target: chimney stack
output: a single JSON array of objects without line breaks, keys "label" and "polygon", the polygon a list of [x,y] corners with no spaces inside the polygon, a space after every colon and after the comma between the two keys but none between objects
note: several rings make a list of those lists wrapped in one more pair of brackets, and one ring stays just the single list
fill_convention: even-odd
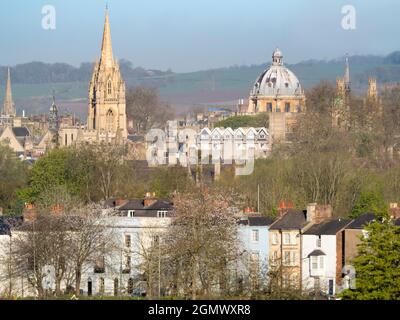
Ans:
[{"label": "chimney stack", "polygon": [[147,192],[144,199],[144,206],[146,207],[150,206],[156,202],[158,200],[155,197],[155,193],[153,192]]},{"label": "chimney stack", "polygon": [[317,224],[318,224],[332,217],[332,209],[331,205],[319,205],[316,203],[311,203],[307,205],[307,212],[306,216],[307,222],[311,222]]}]

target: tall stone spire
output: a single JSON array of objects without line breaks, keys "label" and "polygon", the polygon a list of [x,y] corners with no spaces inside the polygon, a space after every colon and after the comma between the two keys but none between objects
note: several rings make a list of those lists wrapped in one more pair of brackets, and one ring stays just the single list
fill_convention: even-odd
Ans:
[{"label": "tall stone spire", "polygon": [[106,67],[112,67],[114,64],[112,48],[111,34],[110,29],[108,10],[108,8],[106,8],[105,16],[105,20],[104,27],[102,43],[101,56],[100,65],[102,65]]},{"label": "tall stone spire", "polygon": [[345,73],[344,77],[345,87],[346,93],[348,93],[352,90],[351,89],[350,72],[349,61],[348,55],[346,55],[346,60]]},{"label": "tall stone spire", "polygon": [[6,85],[6,93],[4,101],[3,110],[3,114],[5,115],[12,116],[16,116],[15,104],[14,104],[12,96],[11,79],[10,72],[10,68],[8,68],[7,80]]}]

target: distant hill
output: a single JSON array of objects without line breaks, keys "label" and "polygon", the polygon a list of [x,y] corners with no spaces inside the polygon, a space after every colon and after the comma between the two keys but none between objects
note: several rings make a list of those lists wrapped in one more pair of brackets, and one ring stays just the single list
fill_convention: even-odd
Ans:
[{"label": "distant hill", "polygon": [[[195,105],[210,104],[234,104],[237,99],[242,98],[246,99],[253,84],[258,76],[271,62],[267,62],[259,65],[238,66],[186,73],[175,73],[171,71],[148,70],[140,67],[133,67],[132,63],[126,60],[120,60],[121,71],[128,87],[143,85],[158,88],[162,98],[181,110]],[[51,91],[55,90],[57,98],[67,110],[75,112],[84,116],[86,112],[85,108],[88,84],[92,71],[93,63],[83,63],[78,67],[62,63],[48,64],[40,62],[32,62],[12,67],[12,77],[14,94],[17,104],[18,110],[26,109],[28,113],[47,112],[51,99]],[[370,76],[376,77],[379,84],[387,83],[400,82],[400,50],[386,56],[360,55],[349,57],[350,61],[352,84],[354,90],[360,92],[365,90]],[[322,80],[334,81],[338,76],[342,76],[344,71],[344,57],[331,60],[310,60],[287,65],[298,77],[305,89],[312,87]],[[6,69],[4,65],[0,70],[0,81],[2,88],[0,95],[2,101],[5,82]]]}]

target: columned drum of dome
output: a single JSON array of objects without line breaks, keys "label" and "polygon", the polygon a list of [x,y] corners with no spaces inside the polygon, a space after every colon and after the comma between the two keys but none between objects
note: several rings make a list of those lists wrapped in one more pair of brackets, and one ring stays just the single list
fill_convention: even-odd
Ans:
[{"label": "columned drum of dome", "polygon": [[297,113],[305,111],[305,97],[304,92],[298,79],[294,73],[284,66],[282,52],[277,48],[272,55],[272,65],[268,68],[259,76],[250,93],[248,113],[253,114],[255,113],[266,112]]}]

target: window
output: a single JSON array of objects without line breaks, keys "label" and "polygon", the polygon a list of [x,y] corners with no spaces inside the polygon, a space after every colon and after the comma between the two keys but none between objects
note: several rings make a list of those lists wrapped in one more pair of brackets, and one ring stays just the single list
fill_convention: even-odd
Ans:
[{"label": "window", "polygon": [[277,233],[273,233],[272,238],[272,244],[276,245],[277,243],[278,245],[278,234]]},{"label": "window", "polygon": [[290,103],[286,102],[285,105],[285,112],[288,112],[286,113],[290,112]]},{"label": "window", "polygon": [[105,260],[104,256],[100,257],[96,260],[96,261],[94,269],[94,273],[104,273],[105,271]]},{"label": "window", "polygon": [[286,245],[290,245],[291,243],[291,234],[289,233],[284,233],[283,236],[283,244]]},{"label": "window", "polygon": [[111,80],[109,80],[107,86],[107,94],[110,95],[111,95],[112,91],[112,85]]},{"label": "window", "polygon": [[319,249],[321,246],[321,236],[319,236],[316,241],[316,245]]},{"label": "window", "polygon": [[272,112],[272,103],[267,103],[267,110],[268,112]]},{"label": "window", "polygon": [[99,278],[99,287],[98,291],[100,295],[103,295],[105,290],[105,282],[104,278],[100,277],[102,278]]},{"label": "window", "polygon": [[320,256],[319,259],[319,268],[322,269],[324,268],[324,256]]},{"label": "window", "polygon": [[131,268],[131,256],[128,254],[126,254],[124,258],[124,268],[123,273],[129,273]]},{"label": "window", "polygon": [[133,210],[129,210],[128,213],[128,217],[134,217],[135,211]]},{"label": "window", "polygon": [[131,294],[129,295],[133,294],[134,280],[131,278],[129,278],[128,283],[127,290],[128,294]]},{"label": "window", "polygon": [[318,262],[317,258],[318,258],[317,256],[313,256],[311,257],[312,269],[316,270],[314,269],[318,269]]},{"label": "window", "polygon": [[283,260],[284,265],[289,266],[296,266],[297,260],[297,253],[294,251],[285,251],[284,254],[284,262]]},{"label": "window", "polygon": [[74,136],[75,135],[71,134],[71,142],[75,141],[74,140]]},{"label": "window", "polygon": [[273,254],[272,260],[274,261],[272,261],[274,264],[277,263],[278,259],[278,251],[274,251]]},{"label": "window", "polygon": [[114,296],[118,296],[119,292],[119,282],[118,278],[115,278],[114,281]]},{"label": "window", "polygon": [[166,218],[168,213],[168,211],[158,211],[157,213],[157,217],[160,218]]},{"label": "window", "polygon": [[160,239],[159,235],[153,235],[152,237],[152,241],[153,245],[154,245],[158,244]]},{"label": "window", "polygon": [[290,251],[285,251],[284,254],[284,265],[290,265]]},{"label": "window", "polygon": [[251,238],[253,242],[258,242],[259,240],[259,230],[252,230],[252,234]]},{"label": "window", "polygon": [[125,235],[125,247],[130,248],[131,246],[131,235]]}]

